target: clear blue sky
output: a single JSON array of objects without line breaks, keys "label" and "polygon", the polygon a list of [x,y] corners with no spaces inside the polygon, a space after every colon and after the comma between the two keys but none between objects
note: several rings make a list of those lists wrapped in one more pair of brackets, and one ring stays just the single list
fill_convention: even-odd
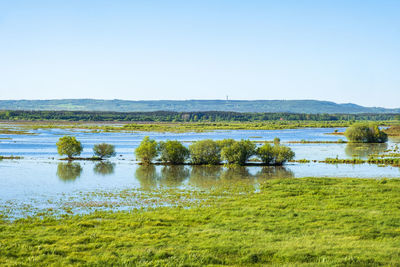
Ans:
[{"label": "clear blue sky", "polygon": [[222,0],[144,1],[83,1],[39,1],[0,0],[0,99],[49,99],[72,98],[125,99],[137,100],[148,99],[221,99],[228,95],[230,99],[314,99],[327,100],[343,103],[351,102],[368,106],[400,107],[400,0],[371,0],[328,0],[308,1],[304,0],[246,1]]}]

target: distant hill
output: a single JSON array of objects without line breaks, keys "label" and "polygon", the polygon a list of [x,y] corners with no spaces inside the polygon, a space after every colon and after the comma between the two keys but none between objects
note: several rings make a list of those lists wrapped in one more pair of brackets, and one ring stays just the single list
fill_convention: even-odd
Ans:
[{"label": "distant hill", "polygon": [[328,113],[330,114],[339,113],[400,113],[400,108],[396,109],[391,109],[376,107],[365,107],[351,103],[345,104],[339,104],[327,101],[309,100],[212,100],[181,100],[136,101],[122,100],[106,100],[84,99],[63,99],[59,100],[0,100],[0,110],[60,110],[83,111],[106,111],[129,112],[168,111],[186,112],[195,111],[224,111],[247,112],[280,112],[303,113]]}]

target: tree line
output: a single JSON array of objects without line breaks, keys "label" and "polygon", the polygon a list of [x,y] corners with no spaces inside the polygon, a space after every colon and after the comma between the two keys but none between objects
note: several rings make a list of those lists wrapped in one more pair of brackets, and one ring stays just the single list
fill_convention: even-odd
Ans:
[{"label": "tree line", "polygon": [[214,140],[210,139],[206,139],[194,142],[189,147],[185,147],[180,141],[165,141],[158,142],[146,136],[135,151],[136,158],[143,164],[151,164],[156,159],[162,163],[176,165],[187,163],[195,165],[220,165],[223,161],[228,164],[245,166],[249,161],[251,157],[255,156],[265,165],[272,165],[279,166],[294,158],[295,154],[289,147],[280,144],[280,139],[276,137],[273,144],[266,143],[258,148],[255,143],[249,140],[242,140],[238,141],[233,139]]},{"label": "tree line", "polygon": [[[241,165],[246,165],[252,156],[257,156],[264,165],[272,165],[279,166],[294,158],[295,154],[289,147],[280,144],[279,138],[274,138],[274,145],[267,143],[259,147],[253,142],[249,140],[243,140],[237,141],[233,139],[214,140],[206,139],[194,142],[188,147],[184,146],[181,142],[172,140],[158,142],[146,136],[135,150],[135,155],[140,162],[147,165],[151,164],[156,160],[162,163],[174,165],[181,165],[187,163],[195,165],[220,165],[223,160],[226,164]],[[59,155],[66,155],[68,160],[73,160],[80,155],[83,149],[82,143],[73,136],[62,136],[56,144]],[[100,160],[115,156],[115,147],[110,144],[102,143],[94,145],[93,149],[94,153],[94,157],[90,158]]]},{"label": "tree line", "polygon": [[298,121],[356,121],[365,120],[372,121],[395,120],[400,120],[400,114],[316,114],[294,113],[244,113],[217,111],[195,112],[177,112],[167,111],[145,112],[109,112],[87,111],[34,111],[12,110],[4,110],[0,112],[0,120],[7,121],[16,121],[20,120],[31,121],[113,121],[130,122],[134,121],[141,122],[244,122],[281,120]]}]

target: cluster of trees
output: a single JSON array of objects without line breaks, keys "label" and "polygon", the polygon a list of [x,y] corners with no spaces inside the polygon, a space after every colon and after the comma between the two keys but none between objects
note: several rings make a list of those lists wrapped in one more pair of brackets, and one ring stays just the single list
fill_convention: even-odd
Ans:
[{"label": "cluster of trees", "polygon": [[387,134],[384,132],[380,130],[378,125],[373,123],[356,123],[346,129],[345,133],[344,133],[347,138],[350,142],[357,143],[383,143],[387,142],[388,138]]},{"label": "cluster of trees", "polygon": [[7,120],[12,121],[21,120],[34,121],[39,120],[60,121],[117,121],[134,122],[132,121],[143,122],[242,122],[265,121],[279,120],[298,121],[351,121],[368,120],[372,121],[393,120],[400,117],[398,114],[316,114],[294,113],[245,113],[218,111],[192,112],[177,112],[167,111],[145,112],[110,112],[88,111],[34,111],[12,110],[0,111],[0,120]]},{"label": "cluster of trees", "polygon": [[[73,136],[62,136],[56,144],[57,146],[57,150],[59,155],[64,155],[71,159],[75,157],[80,155],[83,150],[83,147],[80,141],[79,141]],[[109,144],[105,143],[101,143],[94,145],[93,150],[95,157],[100,159],[109,158],[116,155],[114,145]]]},{"label": "cluster of trees", "polygon": [[151,164],[157,157],[160,162],[171,164],[182,164],[188,161],[192,164],[199,165],[219,165],[223,161],[229,164],[241,165],[245,165],[251,157],[256,156],[266,165],[281,165],[294,158],[295,154],[289,147],[281,145],[278,138],[276,138],[273,145],[267,143],[259,147],[253,142],[249,140],[242,140],[238,141],[231,139],[218,140],[218,141],[207,139],[194,142],[188,148],[178,141],[162,141],[158,143],[154,140],[146,136],[135,151],[136,157],[144,164]]}]

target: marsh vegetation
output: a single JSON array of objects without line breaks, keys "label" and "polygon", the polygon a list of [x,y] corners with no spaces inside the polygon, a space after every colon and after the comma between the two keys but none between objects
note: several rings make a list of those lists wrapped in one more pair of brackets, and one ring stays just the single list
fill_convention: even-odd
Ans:
[{"label": "marsh vegetation", "polygon": [[172,206],[146,209],[135,209],[128,212],[99,212],[78,216],[27,218],[12,222],[0,221],[2,245],[0,249],[0,264],[5,265],[68,265],[72,264],[91,265],[134,265],[138,266],[159,265],[189,265],[194,266],[217,265],[261,265],[265,264],[280,265],[355,265],[359,266],[376,265],[399,266],[399,225],[400,180],[339,179],[309,178],[304,179],[285,179],[269,180],[261,184],[258,191],[246,186],[223,188],[194,194],[199,202],[190,204],[191,208],[185,208],[185,199],[194,193],[180,191],[160,193],[171,200]]}]

